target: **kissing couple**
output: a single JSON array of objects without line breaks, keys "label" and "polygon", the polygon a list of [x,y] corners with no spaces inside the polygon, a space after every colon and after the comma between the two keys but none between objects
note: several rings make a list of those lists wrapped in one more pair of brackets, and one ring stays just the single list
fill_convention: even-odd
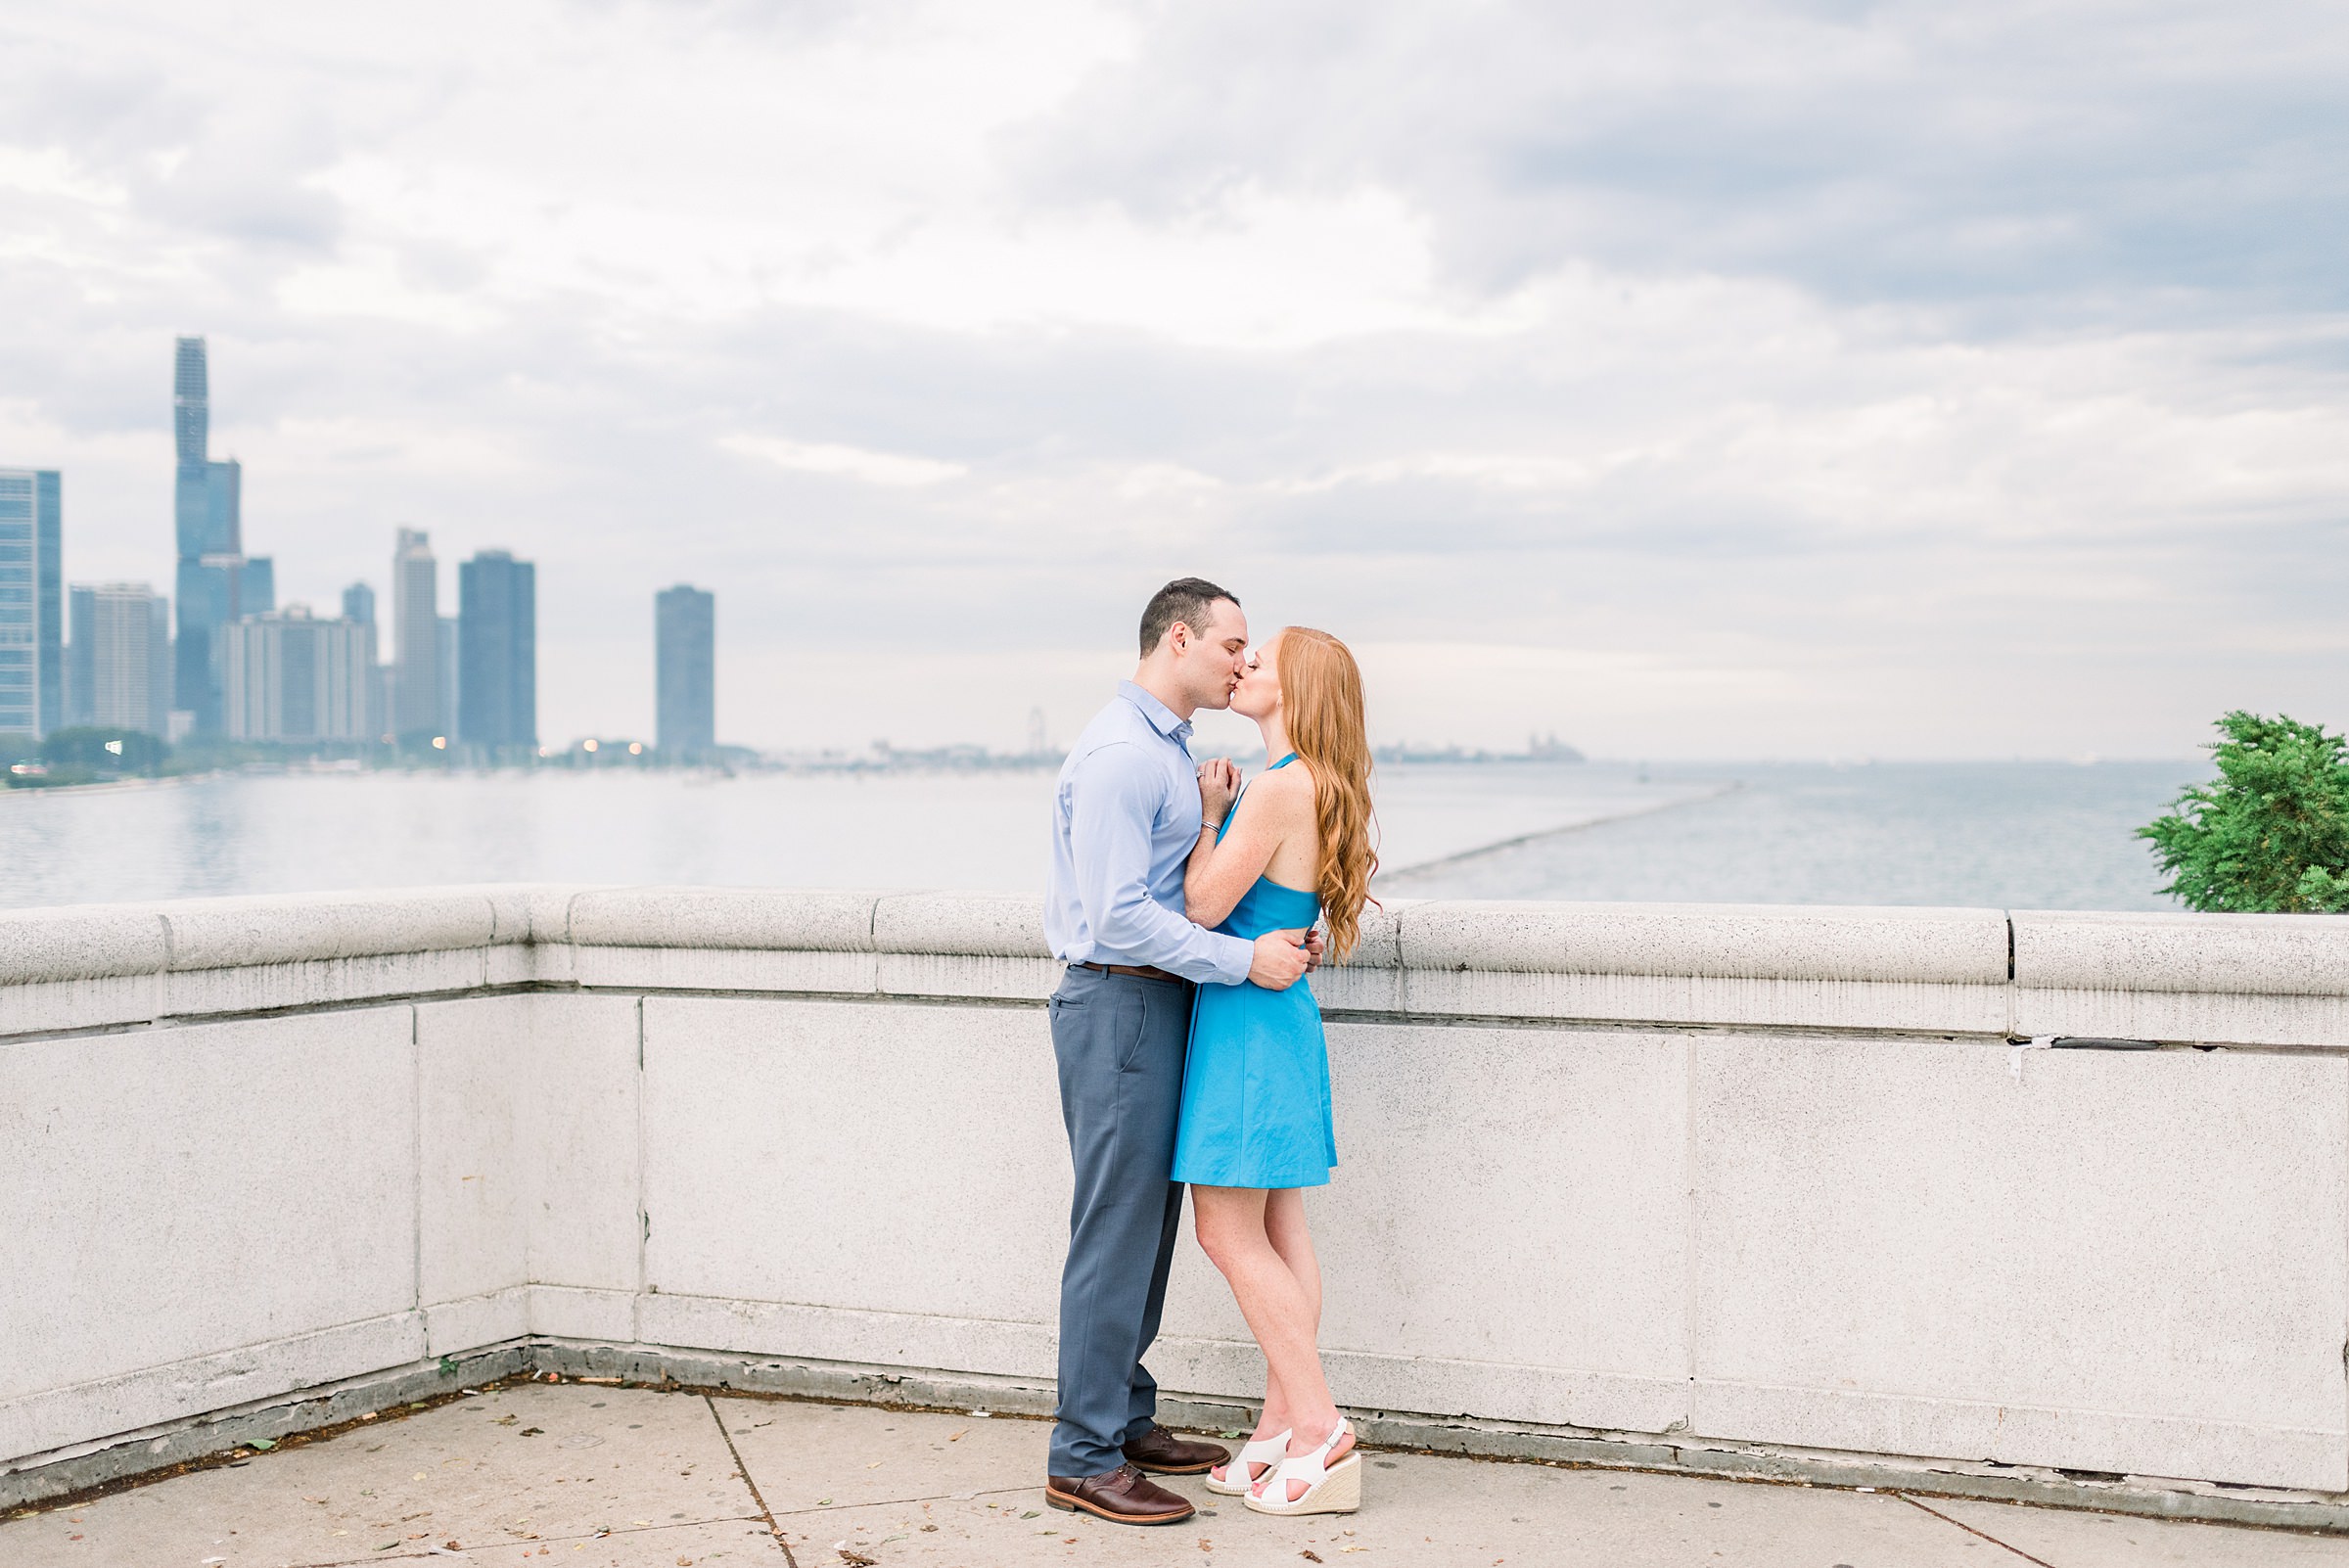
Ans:
[{"label": "kissing couple", "polygon": [[[1216,584],[1187,576],[1159,589],[1141,617],[1139,669],[1079,737],[1057,779],[1046,935],[1067,975],[1047,1004],[1076,1178],[1060,1310],[1057,1420],[1048,1449],[1046,1502],[1126,1525],[1176,1524],[1196,1510],[1150,1475],[1205,1473],[1207,1488],[1268,1514],[1351,1512],[1360,1504],[1362,1459],[1328,1388],[1316,1346],[1322,1293],[1302,1190],[1327,1183],[1336,1161],[1327,1056],[1318,1005],[1301,979],[1324,951],[1341,960],[1355,945],[1375,866],[1361,678],[1350,650],[1327,632],[1291,625],[1253,649],[1240,602]],[[1241,1453],[1174,1435],[1156,1421],[1157,1386],[1141,1360],[1157,1333],[1187,1184],[1199,1245],[1224,1276],[1267,1364],[1262,1415]],[[1229,708],[1259,724],[1269,766],[1245,786],[1227,759],[1195,763],[1188,750],[1195,711]]]}]

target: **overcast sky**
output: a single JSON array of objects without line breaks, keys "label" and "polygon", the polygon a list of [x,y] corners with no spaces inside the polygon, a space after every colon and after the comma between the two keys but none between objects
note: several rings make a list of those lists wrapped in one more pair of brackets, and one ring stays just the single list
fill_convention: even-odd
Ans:
[{"label": "overcast sky", "polygon": [[718,594],[720,739],[767,746],[1023,742],[1033,705],[1064,741],[1130,663],[1132,622],[1159,580],[1197,572],[1238,590],[1258,631],[1300,621],[1338,632],[1364,654],[1378,737],[1511,746],[1535,729],[1621,758],[2183,756],[2234,705],[2349,719],[2349,9],[2302,4],[868,4],[777,0],[408,0],[403,6],[20,0],[0,10],[0,459],[66,471],[69,578],[170,580],[170,339],[210,339],[214,453],[244,459],[247,549],[276,556],[281,598],[331,607],[354,577],[385,587],[395,526],[428,528],[444,565],[495,545],[537,561],[541,738],[650,733],[652,591],[684,579]]}]

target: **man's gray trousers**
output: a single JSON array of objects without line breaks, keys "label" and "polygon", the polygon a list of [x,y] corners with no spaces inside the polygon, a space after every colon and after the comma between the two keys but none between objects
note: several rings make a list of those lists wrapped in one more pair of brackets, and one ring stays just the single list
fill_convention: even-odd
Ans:
[{"label": "man's gray trousers", "polygon": [[1124,1464],[1122,1444],[1148,1431],[1155,1417],[1157,1385],[1140,1361],[1158,1330],[1184,1190],[1171,1179],[1193,996],[1190,983],[1097,972],[1073,965],[1048,1005],[1075,1178],[1070,1246],[1061,1288],[1057,1423],[1051,1439],[1047,1475],[1070,1477],[1095,1476]]}]

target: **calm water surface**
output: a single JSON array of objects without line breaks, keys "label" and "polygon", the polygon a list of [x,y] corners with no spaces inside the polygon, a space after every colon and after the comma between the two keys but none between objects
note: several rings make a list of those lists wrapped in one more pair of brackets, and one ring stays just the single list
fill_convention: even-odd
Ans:
[{"label": "calm water surface", "polygon": [[[598,772],[243,775],[61,792],[0,791],[0,905],[21,906],[239,894],[511,880],[1029,891],[1041,887],[1050,772],[710,776],[615,770]],[[2129,835],[2202,771],[2194,762],[1810,766],[1732,764],[1645,769],[1620,764],[1391,764],[1377,778],[1388,891],[1405,896],[2130,908],[2172,908],[2143,846]]]},{"label": "calm water surface", "polygon": [[2198,761],[2180,762],[1814,765],[1749,765],[1674,777],[1732,780],[1736,787],[1690,804],[1568,831],[1387,879],[1395,893],[1431,897],[1987,906],[2006,908],[2145,910],[2176,909],[2148,849],[2132,831],[2163,812],[2182,788],[2209,776]]}]

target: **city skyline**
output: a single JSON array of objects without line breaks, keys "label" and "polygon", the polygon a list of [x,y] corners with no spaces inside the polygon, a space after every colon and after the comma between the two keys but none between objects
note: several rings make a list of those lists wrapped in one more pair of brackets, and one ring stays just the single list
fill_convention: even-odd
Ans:
[{"label": "city skyline", "polygon": [[156,579],[157,506],[173,482],[151,377],[163,337],[210,335],[215,450],[242,458],[246,546],[280,554],[278,599],[320,604],[378,564],[394,526],[428,527],[452,557],[492,544],[539,562],[542,732],[650,732],[657,705],[643,586],[686,576],[726,585],[720,733],[756,745],[1021,740],[1033,707],[1068,735],[1125,669],[1135,607],[1160,580],[1194,571],[1238,589],[1256,625],[1324,624],[1361,650],[1379,735],[1499,747],[1549,730],[1596,756],[2187,756],[2235,705],[2349,722],[2349,402],[2335,237],[2349,150],[2330,105],[2349,61],[2349,25],[2261,5],[2110,15],[1994,4],[1950,26],[1926,9],[1702,5],[1667,14],[1505,5],[1441,13],[1379,0],[1271,25],[1250,8],[1055,4],[1006,17],[942,8],[509,8],[456,75],[430,39],[482,19],[428,0],[411,28],[379,35],[288,6],[232,0],[198,28],[131,0],[101,13],[38,3],[0,20],[0,276],[23,320],[0,377],[0,459],[72,475],[76,580]]},{"label": "city skyline", "polygon": [[[242,463],[208,458],[208,343],[202,335],[175,339],[172,431],[178,474],[173,491],[181,584],[194,585],[212,617],[227,609],[234,619],[212,622],[204,640],[213,655],[198,668],[173,636],[164,651],[175,708],[192,677],[208,680],[211,709],[184,715],[196,733],[245,739],[391,740],[470,745],[476,757],[547,755],[537,735],[534,565],[488,548],[457,566],[459,597],[478,571],[489,623],[469,644],[459,616],[438,615],[438,573],[428,530],[398,527],[391,578],[394,611],[392,656],[370,669],[362,696],[336,707],[352,717],[286,732],[280,719],[229,721],[226,671],[211,668],[228,651],[221,636],[256,622],[269,622],[270,715],[276,715],[276,665],[283,640],[274,594],[274,559],[242,554]],[[645,731],[591,723],[576,730],[564,749],[630,733],[703,735],[713,727],[714,655],[708,594],[681,584],[655,594],[655,715]],[[67,678],[86,663],[69,643],[45,663],[44,689],[55,688],[53,709],[69,722],[88,720]],[[1469,756],[1522,755],[1505,746],[1464,746],[1455,740],[1389,734],[1377,737],[1381,753]],[[363,578],[340,590],[344,621],[363,629],[371,659],[379,647],[373,585]],[[1226,715],[1204,710],[1197,717],[1203,749],[1246,753],[1249,727]],[[473,723],[463,718],[461,647],[474,645],[485,714]],[[56,537],[58,471],[0,470],[47,484],[47,529]],[[264,669],[257,632],[237,641],[241,671]],[[796,755],[858,753],[868,748],[835,743],[769,746]],[[968,741],[902,747],[881,735],[869,744],[883,753],[955,749]],[[91,589],[145,592],[144,583],[72,584],[76,613]],[[717,743],[707,739],[654,746],[677,757],[702,756]],[[1047,721],[1041,706],[1028,711],[1029,752]],[[1530,756],[1560,749],[1555,730],[1527,742]],[[410,619],[430,631],[420,644],[402,640],[399,627]],[[239,712],[262,713],[261,686],[253,683]],[[325,714],[324,685],[318,699],[297,698],[297,712]],[[689,633],[694,608],[669,602],[678,595],[699,596],[699,628]],[[707,652],[676,657],[696,634]],[[293,620],[309,623],[306,606],[291,602]],[[48,634],[69,623],[61,604]],[[52,544],[46,569],[55,576],[60,552]],[[172,600],[156,595],[157,608],[169,614]],[[1873,757],[1846,749],[1832,758]]]}]

